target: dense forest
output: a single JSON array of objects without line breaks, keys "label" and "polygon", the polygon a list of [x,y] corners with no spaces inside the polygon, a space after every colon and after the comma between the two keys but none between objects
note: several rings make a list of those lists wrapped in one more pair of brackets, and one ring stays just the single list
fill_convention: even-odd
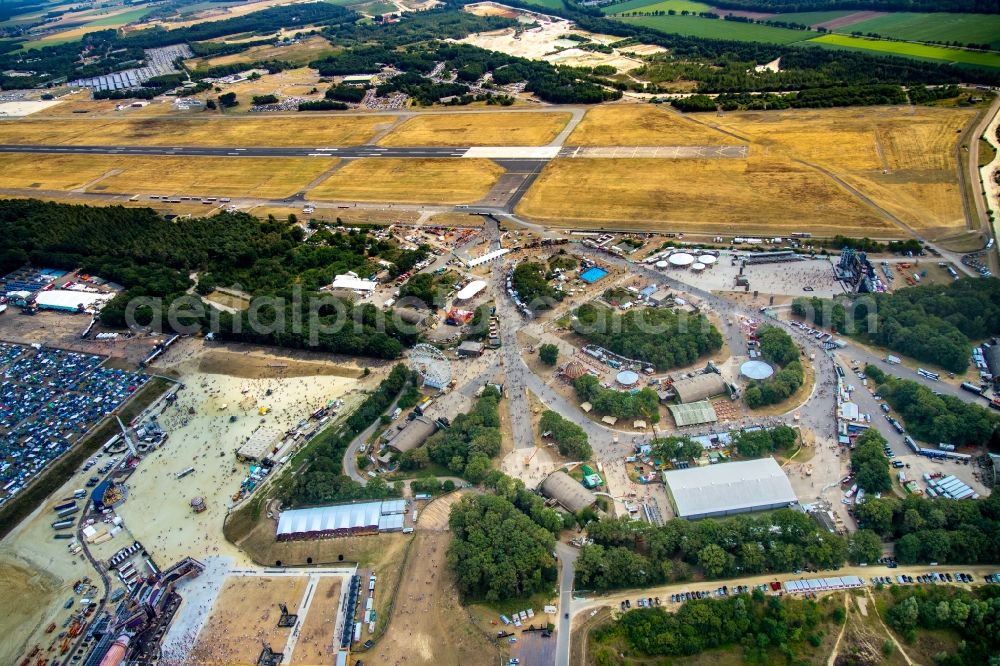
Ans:
[{"label": "dense forest", "polygon": [[542,413],[539,423],[539,428],[544,436],[546,432],[550,438],[556,442],[560,455],[574,461],[589,461],[593,453],[586,432],[577,424],[562,417],[558,412],[547,410]]},{"label": "dense forest", "polygon": [[449,522],[454,538],[448,549],[448,561],[460,592],[466,600],[498,601],[527,597],[534,593],[551,590],[558,574],[554,554],[555,536],[563,528],[563,520],[556,511],[545,507],[542,498],[524,487],[523,483],[494,470],[486,481],[486,486],[495,490],[496,494],[466,496],[452,507]]},{"label": "dense forest", "polygon": [[857,438],[854,448],[851,452],[851,469],[858,486],[866,492],[872,494],[888,492],[892,486],[892,478],[889,472],[889,460],[883,449],[887,442],[883,436],[872,427]]},{"label": "dense forest", "polygon": [[666,308],[631,310],[621,315],[603,305],[588,303],[579,307],[575,312],[577,319],[574,325],[575,331],[589,342],[599,345],[617,354],[652,365],[660,372],[693,364],[706,355],[720,350],[722,346],[722,336],[703,314],[675,313]]},{"label": "dense forest", "polygon": [[935,393],[929,388],[916,382],[892,377],[882,377],[882,382],[870,374],[871,378],[879,383],[878,392],[902,419],[908,432],[917,439],[934,444],[945,443],[957,446],[987,446],[996,451],[1000,446],[998,438],[998,427],[1000,420],[994,413],[982,405],[965,401],[953,396]]},{"label": "dense forest", "polygon": [[[375,259],[410,261],[412,257],[392,242],[375,238],[364,230],[345,232],[322,228],[305,241],[303,229],[290,221],[271,218],[261,220],[243,213],[221,213],[211,217],[166,220],[148,208],[92,207],[27,200],[4,200],[0,202],[0,271],[4,274],[28,262],[38,266],[81,270],[121,284],[125,289],[102,310],[101,320],[109,326],[124,327],[128,303],[140,298],[160,299],[165,309],[158,311],[150,304],[135,309],[136,323],[150,326],[171,304],[180,303],[193,283],[188,275],[198,273],[197,294],[207,294],[217,286],[236,287],[256,297],[279,297],[254,311],[255,327],[250,324],[250,310],[235,317],[226,312],[217,313],[219,325],[211,327],[223,338],[296,348],[308,348],[396,359],[404,346],[415,342],[415,331],[404,328],[370,304],[358,305],[328,297],[313,310],[307,297],[331,282],[335,274],[352,271],[367,275],[376,271]],[[179,318],[181,325],[199,328],[208,326],[211,312]]]},{"label": "dense forest", "polygon": [[918,629],[954,631],[960,638],[954,652],[943,652],[935,657],[935,663],[944,666],[963,666],[977,664],[993,664],[1000,653],[1000,588],[995,585],[982,586],[972,590],[951,586],[894,586],[890,588],[892,604],[884,614],[887,624],[902,635],[907,642],[912,643],[917,639]]},{"label": "dense forest", "polygon": [[346,420],[342,426],[326,428],[308,445],[305,469],[294,475],[286,475],[278,494],[286,504],[294,506],[305,506],[357,499],[376,499],[400,495],[399,488],[389,488],[384,479],[376,478],[371,480],[364,486],[342,474],[343,459],[347,448],[356,436],[377,420],[390,406],[408,381],[412,382],[416,379],[404,365],[398,363],[380,384]]},{"label": "dense forest", "polygon": [[595,664],[614,663],[609,648],[600,645],[616,638],[623,639],[631,653],[647,657],[675,656],[680,657],[696,655],[704,651],[731,646],[741,646],[743,663],[771,663],[769,650],[776,649],[790,657],[797,647],[807,642],[817,648],[822,640],[820,626],[827,614],[816,601],[791,597],[766,597],[762,591],[755,591],[750,595],[731,596],[726,598],[694,600],[685,603],[672,613],[661,608],[633,609],[623,614],[616,620],[597,628],[592,635],[598,645],[595,651]]},{"label": "dense forest", "polygon": [[661,528],[627,518],[602,520],[588,525],[587,531],[594,544],[581,548],[576,571],[576,586],[600,591],[617,588],[640,587],[689,579],[696,567],[710,578],[790,571],[812,565],[821,568],[840,566],[848,556],[849,539],[825,531],[808,515],[796,510],[784,509],[762,514],[750,514],[731,518],[690,521],[679,519],[669,521]]},{"label": "dense forest", "polygon": [[893,497],[871,498],[855,508],[856,516],[860,525],[884,537],[895,539],[895,554],[901,563],[935,562],[955,564],[994,563],[1000,561],[1000,494],[994,493],[987,498],[979,500],[960,500],[932,499],[910,494],[901,500]]},{"label": "dense forest", "polygon": [[831,327],[840,334],[855,335],[915,359],[935,364],[957,373],[965,371],[968,366],[972,347],[971,341],[985,338],[1000,333],[1000,278],[983,279],[964,278],[945,285],[924,285],[902,289],[891,293],[864,295],[836,302],[818,298],[794,300],[792,313],[824,327]]}]

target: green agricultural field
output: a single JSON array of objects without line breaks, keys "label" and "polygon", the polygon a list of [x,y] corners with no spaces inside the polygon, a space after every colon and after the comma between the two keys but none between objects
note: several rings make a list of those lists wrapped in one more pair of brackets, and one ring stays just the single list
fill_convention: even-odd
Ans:
[{"label": "green agricultural field", "polygon": [[814,11],[812,12],[798,12],[794,13],[778,14],[772,17],[771,20],[808,25],[813,25],[837,19],[856,12],[850,11]]},{"label": "green agricultural field", "polygon": [[545,9],[560,9],[564,8],[563,0],[522,0],[527,4],[539,7]]},{"label": "green agricultural field", "polygon": [[910,57],[928,60],[1000,69],[1000,53],[968,51],[961,49],[893,41],[867,39],[837,34],[828,34],[810,40],[804,44],[817,44],[825,47],[854,49],[883,54]]},{"label": "green agricultural field", "polygon": [[839,28],[837,32],[851,32],[874,33],[887,37],[904,40],[944,42],[957,42],[963,44],[989,44],[994,48],[1000,48],[1000,15],[936,13],[916,13],[898,12]]},{"label": "green agricultural field", "polygon": [[695,16],[646,16],[642,17],[619,17],[621,21],[654,29],[664,32],[696,37],[779,44],[787,44],[807,40],[816,33],[802,30],[792,30],[761,25],[715,19],[708,19]]},{"label": "green agricultural field", "polygon": [[117,27],[138,21],[151,11],[151,8],[145,7],[96,19],[87,23],[86,26],[100,26]]},{"label": "green agricultural field", "polygon": [[712,11],[719,12],[721,11],[707,4],[688,0],[629,0],[622,3],[604,6],[600,9],[606,14],[617,14],[632,11],[661,11],[665,12],[672,10],[678,13],[685,11],[693,13]]}]

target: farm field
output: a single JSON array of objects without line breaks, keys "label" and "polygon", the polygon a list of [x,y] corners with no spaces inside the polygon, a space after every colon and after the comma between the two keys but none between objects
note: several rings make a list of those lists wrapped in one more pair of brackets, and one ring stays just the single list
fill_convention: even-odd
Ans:
[{"label": "farm field", "polygon": [[482,113],[428,114],[409,119],[377,143],[382,146],[488,146],[493,145],[516,146],[532,146],[545,145],[552,141],[565,126],[572,116],[568,113],[499,112],[493,113]]},{"label": "farm field", "polygon": [[292,629],[276,627],[280,613],[277,603],[286,603],[291,610],[298,607],[306,587],[308,576],[284,577],[231,576],[227,580],[215,601],[210,615],[198,636],[190,655],[191,660],[196,663],[210,665],[255,663],[261,649],[261,641],[266,641],[273,650],[280,652],[286,645]]},{"label": "farm field", "polygon": [[823,174],[807,166],[778,155],[739,160],[635,159],[557,159],[549,163],[518,206],[518,213],[555,226],[620,227],[692,231],[699,230],[728,234],[777,232],[802,226],[804,218],[818,235],[855,234],[871,236],[896,235],[889,223]]},{"label": "farm field", "polygon": [[705,122],[716,124],[753,142],[756,150],[774,154],[781,153],[830,170],[908,224],[931,236],[955,232],[964,228],[965,224],[954,151],[960,132],[975,116],[975,111],[926,107],[903,108],[891,107],[870,107],[826,110],[802,110],[732,113],[720,119],[714,114],[695,114]]},{"label": "farm field", "polygon": [[308,199],[320,200],[364,201],[406,203],[451,204],[470,203],[481,199],[504,173],[504,169],[487,159],[450,159],[374,158],[353,160],[307,193]]},{"label": "farm field", "polygon": [[284,46],[269,45],[252,47],[238,53],[208,58],[198,58],[185,61],[185,65],[194,69],[201,69],[238,63],[249,63],[270,60],[281,60],[304,66],[309,62],[323,57],[336,51],[327,40],[319,36],[310,36],[295,44]]},{"label": "farm field", "polygon": [[624,2],[601,7],[601,11],[606,14],[617,14],[630,11],[644,11],[644,12],[673,10],[677,12],[686,11],[693,13],[711,11],[715,9],[707,4],[690,0],[629,0]]},{"label": "farm field", "polygon": [[656,146],[689,145],[727,145],[740,143],[736,138],[710,128],[679,113],[648,104],[638,105],[626,105],[599,106],[589,109],[584,118],[567,139],[566,146]]},{"label": "farm field", "polygon": [[615,17],[619,20],[634,25],[638,25],[670,33],[696,37],[779,44],[788,44],[808,40],[814,33],[807,31],[786,29],[719,19],[710,19],[694,16],[664,16]]},{"label": "farm field", "polygon": [[282,198],[293,194],[336,163],[336,159],[195,157],[37,154],[7,154],[5,158],[5,168],[0,174],[0,187],[11,188],[68,191],[85,187],[88,193],[185,195],[200,196],[245,196]]},{"label": "farm field", "polygon": [[896,12],[890,14],[859,22],[840,29],[839,32],[853,32],[874,33],[887,37],[904,40],[948,42],[958,42],[964,44],[989,44],[994,48],[1000,47],[1000,15],[951,13],[922,13]]},{"label": "farm field", "polygon": [[846,10],[840,11],[823,11],[801,12],[784,13],[773,16],[773,20],[782,21],[792,23],[797,23],[810,26],[842,18],[850,15],[856,12]]},{"label": "farm field", "polygon": [[161,27],[168,30],[189,26],[205,22],[222,20],[242,16],[275,6],[295,3],[300,0],[259,0],[254,2],[233,4],[210,2],[206,8],[192,15],[187,14],[180,20],[167,20],[145,23],[135,27],[135,29],[146,29],[152,27]]},{"label": "farm field", "polygon": [[524,0],[525,4],[536,6],[542,9],[562,9],[564,6],[561,0]]},{"label": "farm field", "polygon": [[824,47],[852,49],[945,62],[972,65],[993,68],[1000,68],[1000,53],[971,51],[954,48],[894,41],[869,39],[838,34],[828,34],[808,40],[805,45],[819,45]]},{"label": "farm field", "polygon": [[360,145],[376,134],[378,130],[395,121],[395,116],[341,116],[225,118],[216,116],[207,118],[87,119],[34,120],[30,119],[0,122],[0,143],[11,144],[117,145],[186,146],[300,146],[307,147]]}]

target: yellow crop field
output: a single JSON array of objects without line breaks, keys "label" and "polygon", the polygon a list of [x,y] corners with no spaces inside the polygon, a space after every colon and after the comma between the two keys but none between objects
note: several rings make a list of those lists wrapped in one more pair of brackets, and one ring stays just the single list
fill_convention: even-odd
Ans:
[{"label": "yellow crop field", "polygon": [[714,114],[697,114],[699,118],[754,141],[766,154],[780,154],[823,167],[851,184],[881,207],[930,238],[954,233],[965,228],[966,223],[958,181],[958,165],[954,150],[962,131],[975,116],[974,110],[937,107],[867,107],[843,109],[732,113],[720,119]]},{"label": "yellow crop field", "polygon": [[395,116],[373,116],[253,117],[149,118],[109,119],[105,118],[83,119],[26,119],[0,122],[0,143],[15,144],[122,146],[128,145],[234,147],[271,146],[300,146],[304,147],[360,145],[376,134],[379,129],[395,121]]},{"label": "yellow crop field", "polygon": [[570,146],[656,146],[693,145],[729,145],[743,143],[736,138],[706,126],[682,114],[649,104],[620,104],[592,107],[565,142]]},{"label": "yellow crop field", "polygon": [[488,159],[450,159],[374,158],[352,161],[307,193],[309,199],[323,200],[445,204],[471,203],[482,198],[504,173],[502,168]]},{"label": "yellow crop field", "polygon": [[379,144],[385,146],[532,146],[545,145],[552,141],[565,126],[571,117],[570,113],[516,112],[476,112],[476,113],[430,114],[418,116],[405,122],[381,140]]},{"label": "yellow crop field", "polygon": [[554,226],[575,227],[641,228],[645,230],[697,230],[727,234],[781,232],[805,227],[820,235],[847,234],[895,236],[895,228],[827,177],[810,168],[779,157],[744,159],[558,159],[549,163],[519,205],[518,213]]}]

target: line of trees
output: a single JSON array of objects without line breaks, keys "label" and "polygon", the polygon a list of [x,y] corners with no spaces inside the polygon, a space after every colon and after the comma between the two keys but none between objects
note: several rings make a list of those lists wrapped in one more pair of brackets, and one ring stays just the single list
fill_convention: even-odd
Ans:
[{"label": "line of trees", "polygon": [[618,418],[641,418],[651,423],[659,423],[659,397],[653,389],[645,387],[635,393],[625,392],[602,387],[599,379],[589,374],[585,374],[577,378],[573,383],[576,394],[581,401],[591,402],[594,412],[601,415],[609,415]]},{"label": "line of trees", "polygon": [[921,285],[883,294],[868,294],[835,301],[816,298],[794,300],[792,313],[845,335],[855,335],[915,359],[935,364],[957,373],[967,370],[973,341],[1000,334],[1000,279],[963,278],[945,285]]},{"label": "line of trees", "polygon": [[887,377],[883,375],[883,381],[879,382],[879,393],[901,416],[908,431],[920,440],[933,443],[947,443],[959,446],[980,446],[987,445],[996,450],[1000,444],[997,431],[1000,420],[989,410],[978,404],[967,402],[950,395],[938,395],[925,386],[916,382],[893,377]]},{"label": "line of trees", "polygon": [[1000,495],[993,493],[986,499],[957,501],[910,495],[901,500],[893,497],[871,498],[856,507],[855,512],[860,525],[884,537],[896,540],[895,553],[901,563],[912,564],[920,562],[959,563],[990,563],[1000,561]]},{"label": "line of trees", "polygon": [[646,586],[689,579],[695,569],[701,570],[708,578],[790,571],[811,565],[823,569],[841,565],[848,556],[849,540],[821,529],[811,517],[799,511],[784,509],[762,514],[755,514],[723,519],[708,519],[692,522],[680,519],[669,521],[661,528],[623,518],[589,523],[586,531],[595,544],[582,547],[577,561],[576,580],[579,588],[600,590]]},{"label": "line of trees", "polygon": [[888,468],[889,460],[883,449],[887,442],[883,436],[874,428],[870,428],[857,439],[854,448],[851,453],[851,466],[857,485],[868,494],[884,493],[890,490],[892,486],[892,479]]},{"label": "line of trees", "polygon": [[576,461],[589,461],[593,454],[586,432],[578,425],[564,418],[558,413],[552,410],[547,410],[542,414],[539,424],[539,429],[543,432],[548,432],[550,436],[557,444],[560,455]]},{"label": "line of trees", "polygon": [[653,365],[660,372],[694,363],[704,356],[722,348],[722,335],[703,314],[676,313],[667,308],[635,309],[620,315],[603,305],[587,302],[575,311],[577,319],[577,332],[589,342],[599,345],[617,354]]},{"label": "line of trees", "polygon": [[[874,84],[823,88],[812,88],[786,94],[750,94],[750,92],[729,92],[723,93],[714,98],[701,94],[671,100],[671,105],[682,111],[689,112],[722,111],[749,110],[777,110],[793,108],[831,108],[836,107],[904,104],[908,102],[907,94],[899,84]],[[931,97],[927,95],[923,101],[930,101]],[[953,96],[959,95],[957,90]]]}]

